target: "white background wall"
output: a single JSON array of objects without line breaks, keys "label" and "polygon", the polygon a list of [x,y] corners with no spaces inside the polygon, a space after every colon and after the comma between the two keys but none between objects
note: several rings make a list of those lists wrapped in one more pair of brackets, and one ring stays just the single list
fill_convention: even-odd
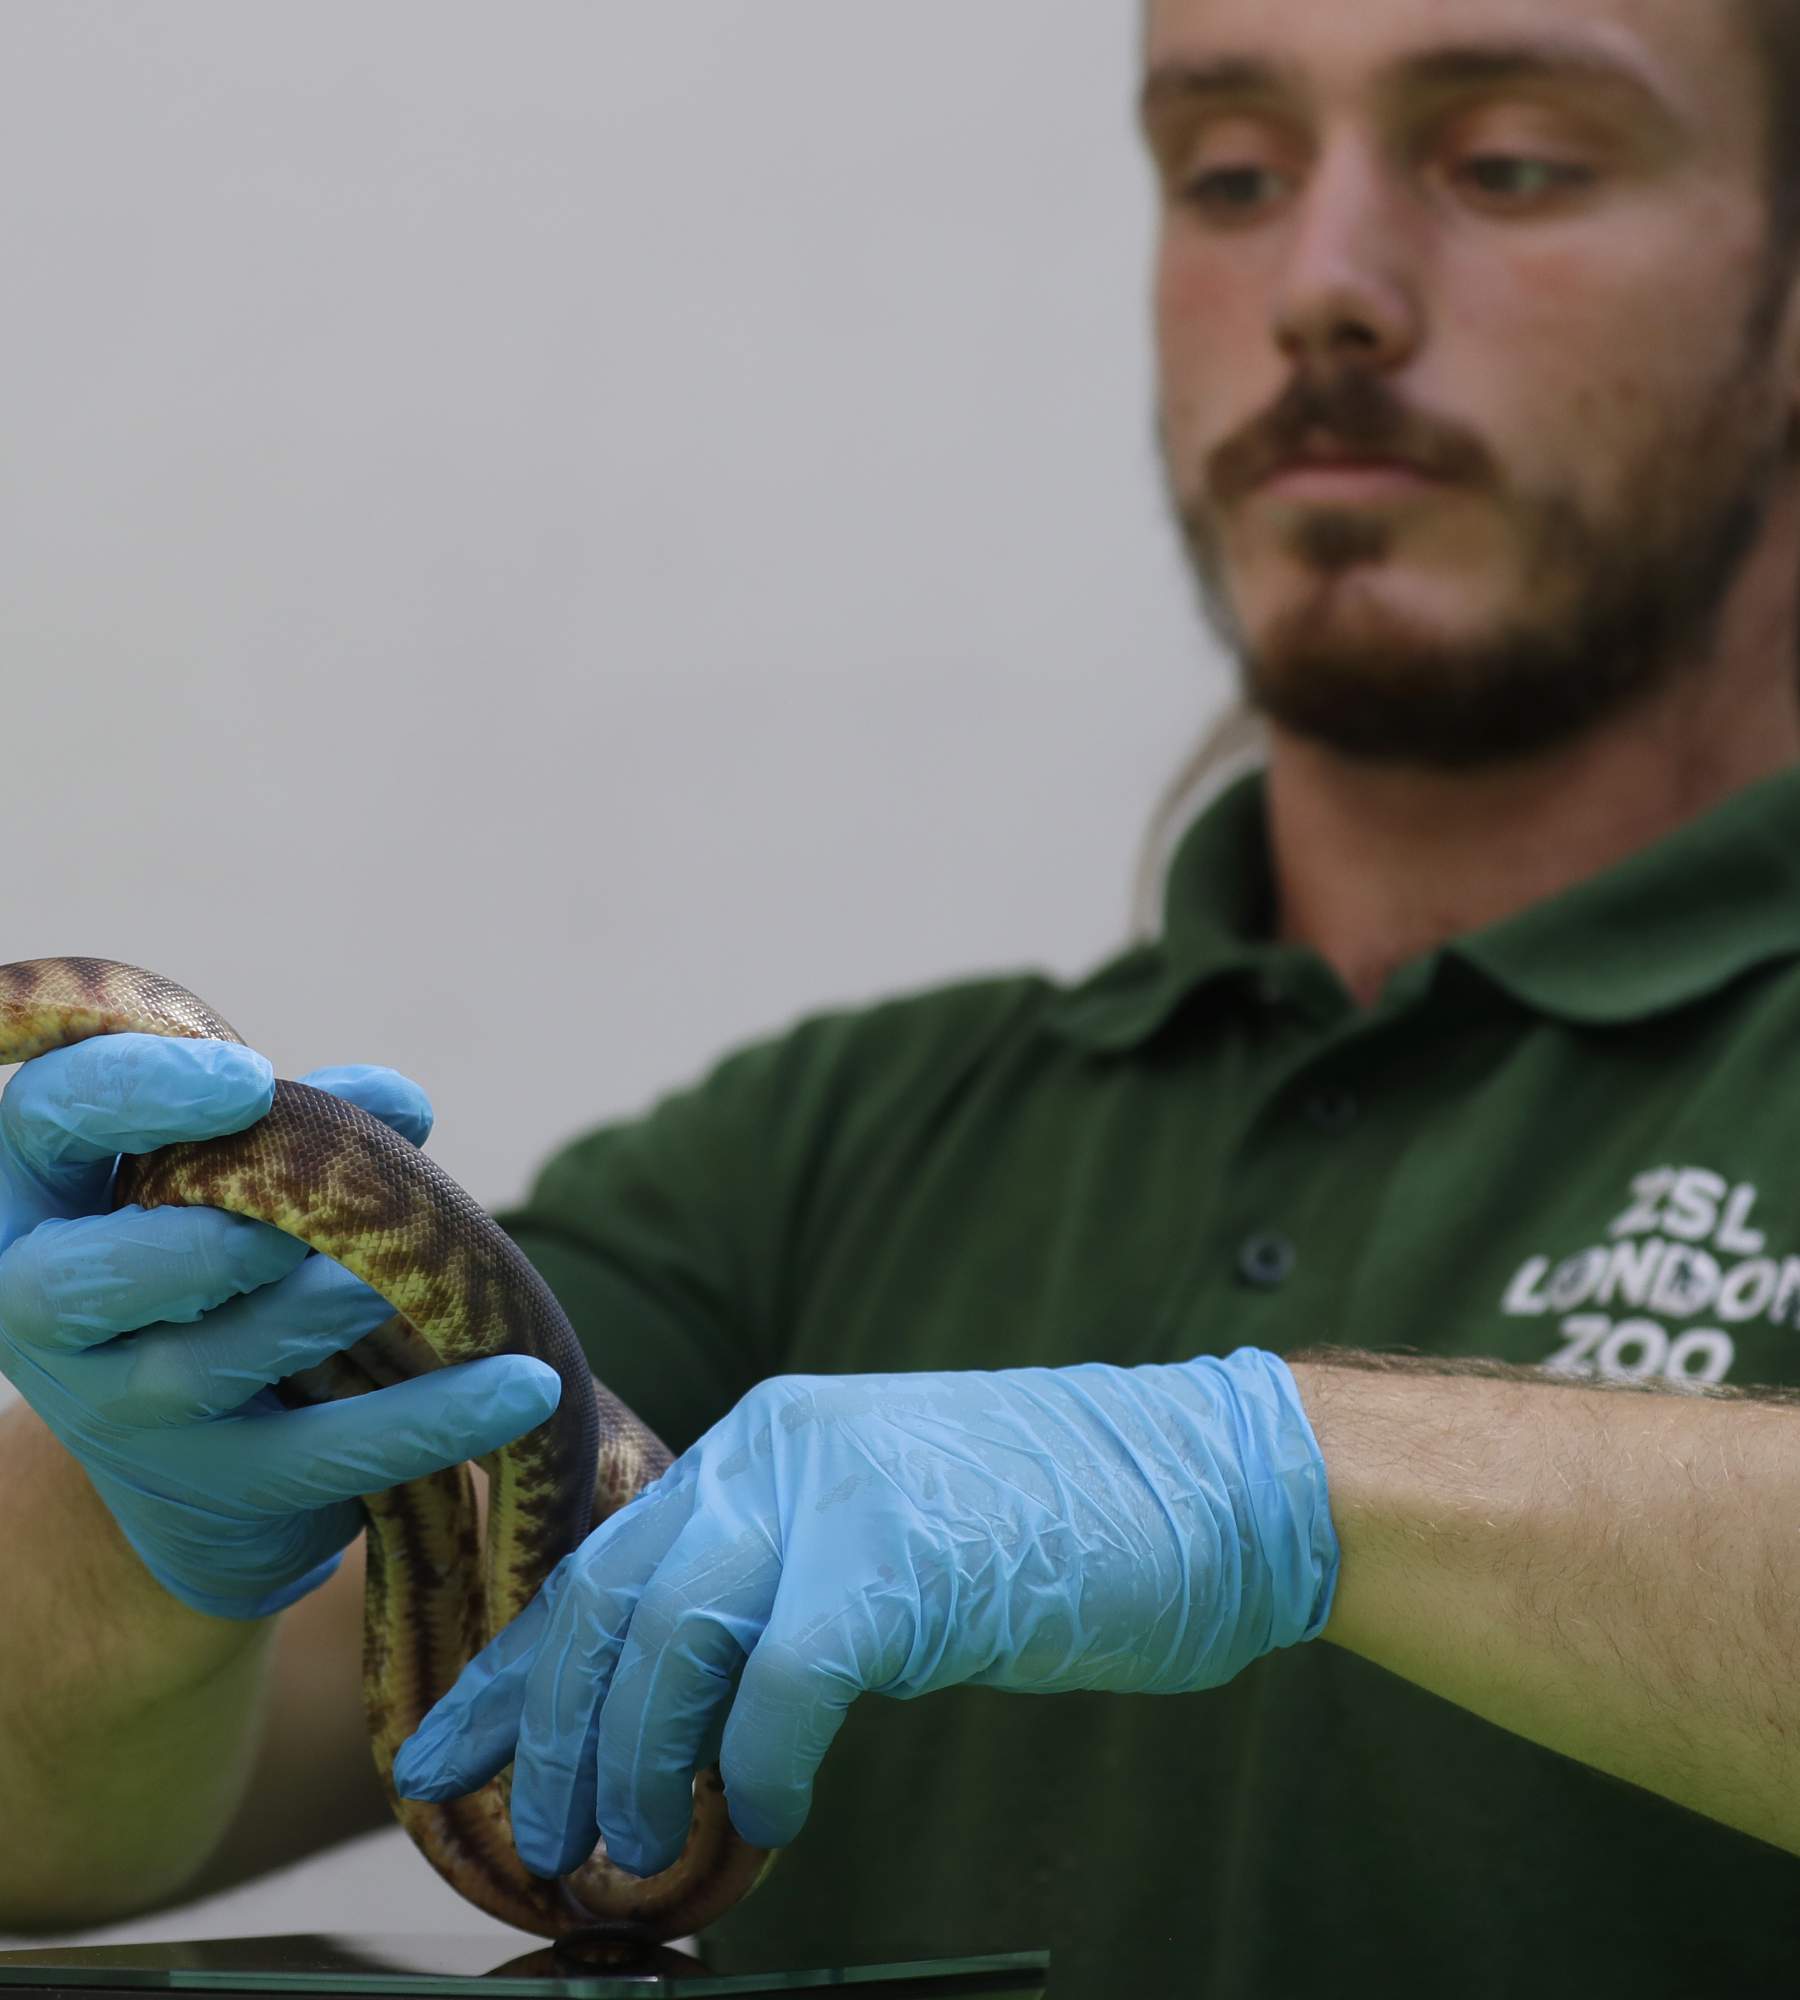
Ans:
[{"label": "white background wall", "polygon": [[[323,1062],[388,1061],[423,1081],[439,1109],[433,1155],[489,1206],[513,1198],[558,1139],[640,1109],[732,1048],[818,1008],[1029,964],[1075,978],[1124,943],[1133,866],[1155,797],[1227,690],[1166,514],[1152,441],[1152,179],[1135,137],[1136,5],[1057,0],[181,0],[12,4],[0,10],[0,376],[7,408],[0,456],[1,830],[7,856],[3,956],[84,953],[141,962],[192,985],[289,1076]],[[392,1833],[117,1936],[485,1927]]]}]

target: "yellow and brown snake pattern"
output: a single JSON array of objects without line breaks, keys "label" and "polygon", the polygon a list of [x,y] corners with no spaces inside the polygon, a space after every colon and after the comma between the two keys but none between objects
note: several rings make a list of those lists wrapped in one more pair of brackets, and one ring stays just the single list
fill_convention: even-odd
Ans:
[{"label": "yellow and brown snake pattern", "polygon": [[[364,1698],[375,1766],[394,1813],[443,1879],[492,1916],[548,1938],[611,1923],[654,1943],[703,1929],[757,1884],[775,1857],[742,1841],[730,1826],[716,1768],[696,1777],[693,1830],[674,1866],[642,1881],[608,1864],[603,1848],[560,1882],[533,1877],[517,1856],[507,1810],[511,1767],[470,1796],[437,1804],[400,1799],[390,1780],[395,1752],[478,1650],[524,1608],[560,1559],[667,1467],[671,1455],[655,1434],[593,1378],[574,1332],[550,1290],[504,1232],[432,1161],[379,1120],[335,1095],[278,1080],[271,1112],[243,1133],[121,1158],[114,1204],[209,1206],[274,1225],[348,1268],[394,1308],[395,1317],[331,1362],[277,1385],[291,1407],[359,1393],[430,1369],[500,1352],[530,1355],[557,1369],[564,1387],[553,1417],[482,1462],[489,1479],[487,1532],[483,1546],[472,1479],[465,1465],[367,1497]],[[126,1032],[242,1041],[230,1025],[187,990],[157,974],[109,960],[63,957],[0,964],[0,1065],[99,1035]]]}]

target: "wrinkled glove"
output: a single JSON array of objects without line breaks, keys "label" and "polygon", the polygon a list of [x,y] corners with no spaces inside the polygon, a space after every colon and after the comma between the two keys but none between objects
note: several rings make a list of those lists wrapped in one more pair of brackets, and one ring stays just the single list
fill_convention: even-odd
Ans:
[{"label": "wrinkled glove", "polygon": [[[484,1358],[338,1402],[288,1410],[271,1384],[346,1347],[391,1316],[391,1308],[351,1273],[276,1228],[209,1208],[107,1209],[117,1155],[247,1129],[273,1102],[274,1071],[262,1056],[230,1043],[122,1033],[51,1051],[20,1066],[0,1098],[0,1369],[77,1459],[146,1567],[169,1592],[194,1609],[229,1619],[263,1618],[325,1582],[364,1523],[356,1497],[489,1452],[544,1420],[561,1394],[555,1371],[523,1356]],[[365,1066],[315,1071],[303,1080],[353,1102],[421,1145],[433,1113],[419,1087],[392,1070]]]},{"label": "wrinkled glove", "polygon": [[1317,1637],[1329,1616],[1340,1561],[1321,1456],[1289,1369],[1275,1355],[1251,1349],[1182,1364],[768,1379],[655,1481],[560,1564],[525,1610],[475,1658],[402,1749],[393,1774],[403,1795],[443,1800],[472,1790],[514,1759],[510,1813],[521,1858],[546,1878],[577,1867],[603,1833],[610,1857],[635,1874],[655,1873],[677,1857],[690,1820],[692,1773],[717,1760],[735,1828],[756,1846],[791,1844],[809,1813],[814,1774],[854,1698],[868,1691],[906,1699],[960,1683],[1028,1691],[1186,1692],[1220,1686],[1266,1652]]}]

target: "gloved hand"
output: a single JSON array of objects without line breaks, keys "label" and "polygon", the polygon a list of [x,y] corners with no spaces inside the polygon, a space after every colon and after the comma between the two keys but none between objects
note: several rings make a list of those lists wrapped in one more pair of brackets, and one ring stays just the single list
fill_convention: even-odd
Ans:
[{"label": "gloved hand", "polygon": [[807,1817],[815,1772],[853,1700],[866,1691],[907,1699],[959,1683],[1032,1691],[1187,1692],[1221,1685],[1266,1652],[1318,1636],[1329,1617],[1340,1559],[1322,1458],[1288,1367],[1274,1355],[1246,1347],[1222,1362],[772,1379],[761,1383],[654,1483],[561,1563],[526,1609],[475,1658],[402,1749],[393,1774],[403,1795],[442,1800],[474,1789],[515,1758],[509,1809],[521,1858],[546,1878],[576,1867],[603,1832],[611,1858],[635,1874],[655,1873],[677,1857],[690,1820],[692,1773],[717,1760],[735,1828],[757,1846],[789,1845]]},{"label": "gloved hand", "polygon": [[[210,1208],[106,1209],[117,1154],[246,1130],[272,1105],[274,1071],[262,1056],[230,1043],[121,1033],[50,1051],[20,1066],[0,1097],[0,1369],[77,1459],[147,1568],[182,1603],[222,1618],[269,1616],[327,1580],[364,1522],[355,1498],[488,1452],[544,1420],[561,1394],[555,1371],[523,1356],[484,1358],[334,1403],[288,1410],[269,1385],[346,1347],[390,1316],[390,1307],[345,1269],[273,1227]],[[314,1071],[303,1080],[358,1104],[419,1145],[430,1132],[432,1108],[416,1085],[392,1070],[365,1066]]]}]

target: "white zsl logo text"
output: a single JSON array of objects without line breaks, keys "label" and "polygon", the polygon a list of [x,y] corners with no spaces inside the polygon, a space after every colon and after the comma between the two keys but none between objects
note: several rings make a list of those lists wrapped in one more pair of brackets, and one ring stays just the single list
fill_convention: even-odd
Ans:
[{"label": "white zsl logo text", "polygon": [[1699,1167],[1661,1167],[1633,1178],[1630,1205],[1609,1225],[1606,1241],[1559,1260],[1534,1255],[1517,1270],[1506,1290],[1503,1310],[1511,1317],[1556,1317],[1565,1346],[1543,1366],[1584,1379],[1662,1379],[1703,1386],[1724,1381],[1737,1354],[1731,1328],[1759,1320],[1792,1326],[1800,1315],[1800,1257],[1768,1255],[1765,1233],[1751,1226],[1759,1190]]}]

